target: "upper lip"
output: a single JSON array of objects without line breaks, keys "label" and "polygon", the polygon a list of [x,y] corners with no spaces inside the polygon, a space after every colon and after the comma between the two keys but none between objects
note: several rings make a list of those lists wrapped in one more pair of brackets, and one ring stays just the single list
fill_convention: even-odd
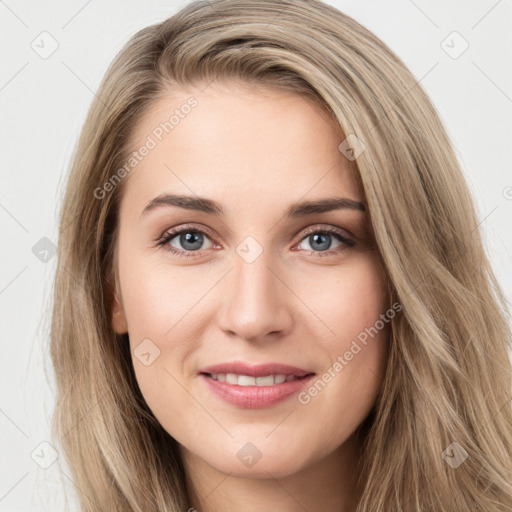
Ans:
[{"label": "upper lip", "polygon": [[272,375],[294,375],[300,377],[315,373],[296,367],[278,363],[269,363],[254,365],[241,361],[235,361],[233,362],[227,362],[214,365],[203,368],[199,373],[206,373],[210,374],[217,373],[229,373],[258,377]]}]

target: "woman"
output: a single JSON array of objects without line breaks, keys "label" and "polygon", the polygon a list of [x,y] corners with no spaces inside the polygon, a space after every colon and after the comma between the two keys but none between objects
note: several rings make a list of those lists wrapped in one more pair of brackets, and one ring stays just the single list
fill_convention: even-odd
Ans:
[{"label": "woman", "polygon": [[374,35],[345,14],[319,1],[218,0],[192,3],[167,21],[142,29],[126,45],[109,68],[85,122],[70,175],[62,212],[52,331],[52,355],[59,391],[53,426],[71,467],[83,510],[229,510],[435,511],[503,511],[512,509],[511,337],[505,300],[485,254],[472,199],[448,137],[430,100],[403,63]]}]

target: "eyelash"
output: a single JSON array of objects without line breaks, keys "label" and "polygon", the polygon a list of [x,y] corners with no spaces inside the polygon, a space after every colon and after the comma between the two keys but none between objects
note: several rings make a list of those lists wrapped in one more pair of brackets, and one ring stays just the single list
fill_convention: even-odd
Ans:
[{"label": "eyelash", "polygon": [[[212,234],[208,230],[190,225],[183,226],[166,232],[163,236],[159,238],[156,245],[161,246],[166,250],[178,256],[187,258],[199,256],[193,253],[199,253],[202,251],[185,251],[176,249],[168,244],[173,239],[177,236],[183,233],[199,233],[207,236],[213,238]],[[307,230],[303,235],[299,243],[311,234],[328,234],[336,236],[341,243],[346,247],[341,246],[337,248],[324,251],[317,251],[307,250],[305,252],[314,253],[316,257],[321,257],[333,255],[335,253],[341,252],[355,245],[355,242],[345,237],[341,230],[337,228],[327,226],[321,229],[316,227]]]}]

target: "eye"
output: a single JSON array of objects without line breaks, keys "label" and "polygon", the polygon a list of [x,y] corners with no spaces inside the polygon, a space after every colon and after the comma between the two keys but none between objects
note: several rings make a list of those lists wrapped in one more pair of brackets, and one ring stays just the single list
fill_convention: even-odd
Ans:
[{"label": "eye", "polygon": [[[331,255],[347,249],[347,247],[352,247],[356,244],[344,235],[344,234],[339,228],[327,227],[320,229],[318,227],[314,227],[307,232],[305,237],[301,241],[299,247],[309,252],[321,257]],[[338,244],[332,249],[332,241],[333,237],[337,240]]]},{"label": "eye", "polygon": [[205,239],[209,239],[208,234],[205,230],[195,227],[183,226],[183,227],[171,230],[165,233],[162,238],[158,241],[157,245],[162,246],[167,250],[174,254],[185,257],[194,257],[195,255],[190,253],[198,252],[198,250],[211,248],[213,244],[208,247],[202,247]]}]

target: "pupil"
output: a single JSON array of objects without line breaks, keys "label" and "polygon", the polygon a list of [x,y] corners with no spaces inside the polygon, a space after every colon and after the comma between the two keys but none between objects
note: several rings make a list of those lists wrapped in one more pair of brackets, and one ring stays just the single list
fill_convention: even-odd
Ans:
[{"label": "pupil", "polygon": [[202,234],[194,232],[189,232],[191,233],[182,234],[180,238],[180,242],[184,248],[188,250],[192,250],[199,249],[202,243],[202,238],[201,240]]},{"label": "pupil", "polygon": [[[330,235],[326,234],[315,234],[310,236],[310,244],[313,248],[314,247],[314,243],[317,243],[320,239],[320,243],[321,247],[316,247],[321,251],[328,250],[331,244]],[[313,243],[311,242],[311,238],[315,242]],[[322,247],[322,238],[324,243]]]}]

